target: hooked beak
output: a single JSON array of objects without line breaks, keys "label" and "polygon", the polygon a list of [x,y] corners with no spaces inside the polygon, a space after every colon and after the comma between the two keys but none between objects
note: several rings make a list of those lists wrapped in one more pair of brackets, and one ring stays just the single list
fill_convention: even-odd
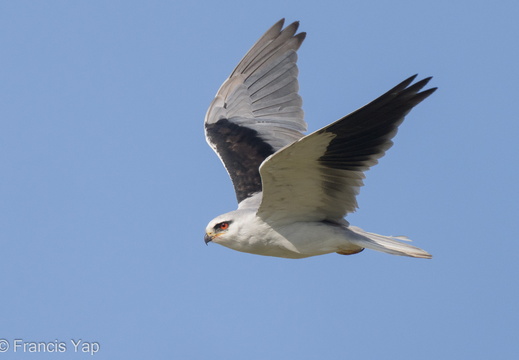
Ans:
[{"label": "hooked beak", "polygon": [[208,235],[207,232],[204,237],[204,242],[205,240],[206,245],[208,245],[208,243],[212,241],[213,237]]}]

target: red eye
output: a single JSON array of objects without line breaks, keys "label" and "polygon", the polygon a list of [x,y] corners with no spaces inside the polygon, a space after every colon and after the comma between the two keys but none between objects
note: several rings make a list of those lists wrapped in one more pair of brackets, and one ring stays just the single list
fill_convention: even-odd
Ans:
[{"label": "red eye", "polygon": [[228,222],[224,222],[219,224],[219,229],[224,230],[228,229],[229,225],[229,223]]}]

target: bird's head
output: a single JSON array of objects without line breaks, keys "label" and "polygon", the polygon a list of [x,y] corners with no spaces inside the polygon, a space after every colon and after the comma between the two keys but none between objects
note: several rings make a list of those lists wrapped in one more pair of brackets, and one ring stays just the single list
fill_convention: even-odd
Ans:
[{"label": "bird's head", "polygon": [[227,214],[221,215],[214,219],[207,225],[204,240],[207,245],[210,241],[224,245],[225,245],[226,240],[230,240],[235,232],[234,219],[230,212]]}]

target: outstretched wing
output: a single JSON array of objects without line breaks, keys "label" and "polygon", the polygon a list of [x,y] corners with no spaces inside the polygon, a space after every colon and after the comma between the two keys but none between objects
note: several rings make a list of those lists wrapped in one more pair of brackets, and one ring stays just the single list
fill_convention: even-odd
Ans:
[{"label": "outstretched wing", "polygon": [[303,119],[302,101],[298,93],[299,88],[297,78],[298,73],[296,52],[305,38],[305,33],[296,34],[299,22],[295,22],[283,29],[284,18],[268,30],[247,53],[218,91],[207,112],[205,120],[206,139],[221,159],[229,174],[234,185],[238,203],[254,194],[262,190],[259,167],[266,158],[281,148],[297,140],[303,136],[301,132],[306,130],[306,124]]},{"label": "outstretched wing", "polygon": [[258,213],[260,217],[277,221],[318,221],[322,220],[339,221],[348,213],[353,212],[357,208],[356,195],[363,184],[364,172],[377,162],[393,144],[391,140],[395,135],[406,114],[415,106],[435,91],[436,87],[420,92],[431,78],[424,79],[410,86],[416,75],[404,81],[369,104],[333,123],[303,138],[273,155],[262,164],[260,171],[263,183],[263,197]]}]

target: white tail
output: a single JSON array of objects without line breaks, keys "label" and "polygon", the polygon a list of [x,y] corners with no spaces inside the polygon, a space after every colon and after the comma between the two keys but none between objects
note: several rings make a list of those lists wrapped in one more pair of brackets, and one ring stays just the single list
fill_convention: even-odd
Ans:
[{"label": "white tail", "polygon": [[417,247],[397,241],[396,239],[403,239],[410,241],[409,239],[402,237],[397,237],[385,236],[373,233],[367,232],[355,226],[349,226],[348,228],[360,236],[350,240],[357,245],[362,247],[395,255],[406,256],[420,258],[432,258],[432,255],[425,251]]}]

